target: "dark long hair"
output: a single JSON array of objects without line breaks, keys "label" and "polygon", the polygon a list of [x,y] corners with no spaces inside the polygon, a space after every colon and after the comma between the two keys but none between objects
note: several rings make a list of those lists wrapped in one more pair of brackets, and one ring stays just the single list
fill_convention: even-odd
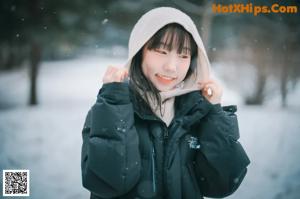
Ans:
[{"label": "dark long hair", "polygon": [[175,47],[177,47],[177,53],[187,53],[185,47],[189,46],[191,57],[191,63],[186,76],[185,79],[195,72],[197,55],[197,46],[191,34],[185,30],[182,26],[176,23],[172,23],[163,27],[153,35],[150,39],[138,52],[133,58],[131,64],[129,72],[130,79],[129,82],[129,86],[136,96],[141,96],[141,92],[147,96],[144,99],[149,106],[149,98],[153,98],[154,102],[158,105],[162,115],[161,106],[161,98],[159,94],[159,90],[154,86],[150,80],[146,78],[142,71],[142,64],[143,50],[146,46],[148,50],[152,50],[161,47],[162,41],[165,49],[171,50]]}]

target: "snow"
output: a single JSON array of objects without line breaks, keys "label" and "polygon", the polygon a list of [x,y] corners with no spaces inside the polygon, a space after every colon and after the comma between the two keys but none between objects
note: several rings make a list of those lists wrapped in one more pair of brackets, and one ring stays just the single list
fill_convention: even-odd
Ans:
[{"label": "snow", "polygon": [[106,18],[102,21],[102,25],[105,25],[108,21],[108,19]]},{"label": "snow", "polygon": [[[39,71],[38,88],[39,105],[35,107],[26,107],[28,87],[27,69],[23,70],[1,73],[0,78],[0,170],[7,169],[29,169],[31,173],[30,180],[31,184],[30,197],[36,199],[70,198],[74,199],[89,198],[89,192],[83,188],[81,183],[80,154],[82,141],[81,132],[86,114],[96,99],[97,92],[101,86],[101,79],[107,65],[121,66],[125,61],[124,59],[114,59],[91,56],[83,56],[74,60],[70,60],[50,62],[43,62]],[[251,162],[246,176],[240,187],[229,199],[248,199],[265,198],[269,199],[292,198],[300,198],[300,160],[297,154],[300,149],[300,124],[299,120],[300,112],[300,105],[295,102],[290,108],[281,109],[279,105],[272,104],[267,106],[242,106],[241,98],[238,94],[224,86],[225,104],[239,103],[238,112],[241,136],[240,141],[249,155]],[[300,97],[299,85],[293,93],[292,99]]]},{"label": "snow", "polygon": [[296,154],[300,149],[300,142],[299,138],[300,128],[299,117],[300,110],[273,108],[275,107],[241,107],[238,114],[241,134],[241,142],[248,154],[251,161],[246,178],[237,192],[228,198],[236,199],[241,198],[275,198],[299,198],[300,194],[299,187],[300,189],[300,161]]}]

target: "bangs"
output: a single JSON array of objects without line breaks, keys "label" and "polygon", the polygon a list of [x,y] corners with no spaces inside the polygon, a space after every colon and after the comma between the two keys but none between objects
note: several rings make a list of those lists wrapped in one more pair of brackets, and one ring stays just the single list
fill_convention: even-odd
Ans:
[{"label": "bangs", "polygon": [[151,50],[156,49],[162,48],[167,50],[170,51],[175,48],[177,48],[177,53],[182,54],[187,54],[192,56],[192,57],[196,54],[197,50],[196,44],[193,38],[190,33],[185,30],[181,25],[174,23],[166,25],[162,28],[148,41],[147,45],[147,49]]}]

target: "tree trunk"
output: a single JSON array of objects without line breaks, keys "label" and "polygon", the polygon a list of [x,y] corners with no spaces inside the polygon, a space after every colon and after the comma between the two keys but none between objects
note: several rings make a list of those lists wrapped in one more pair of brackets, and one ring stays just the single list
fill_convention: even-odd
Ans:
[{"label": "tree trunk", "polygon": [[201,31],[202,35],[202,39],[205,47],[207,48],[208,54],[210,54],[210,52],[208,48],[209,42],[211,31],[211,27],[213,19],[213,18],[215,15],[211,10],[212,4],[209,0],[205,5],[204,8],[204,12],[203,12],[201,25],[202,25]]},{"label": "tree trunk", "polygon": [[269,56],[269,53],[266,53],[263,49],[262,51],[262,47],[257,47],[259,48],[254,49],[254,55],[253,60],[254,58],[253,64],[254,62],[256,67],[257,73],[256,85],[255,90],[253,96],[247,98],[246,100],[246,104],[249,105],[262,105],[264,101],[265,97],[265,89],[267,78],[267,71],[268,67],[266,59],[267,56]]},{"label": "tree trunk", "polygon": [[260,72],[258,72],[255,92],[253,96],[246,99],[246,104],[249,105],[262,105],[264,101],[264,92],[266,83],[266,79],[267,79],[265,74]]},{"label": "tree trunk", "polygon": [[29,71],[30,81],[29,100],[29,105],[31,106],[36,105],[38,104],[37,95],[37,80],[39,64],[41,59],[41,48],[39,44],[35,42],[33,42],[31,43],[30,56],[30,62]]},{"label": "tree trunk", "polygon": [[298,66],[298,65],[294,60],[293,58],[298,51],[297,47],[299,46],[297,42],[297,36],[295,33],[294,27],[290,24],[288,31],[291,32],[287,38],[286,43],[286,45],[283,52],[282,53],[283,57],[283,61],[281,69],[280,84],[281,104],[283,108],[287,107],[287,100],[289,91],[288,86],[289,81],[292,80],[291,76],[293,75],[292,73],[297,73],[296,70],[293,72],[293,68]]},{"label": "tree trunk", "polygon": [[288,67],[282,67],[282,69],[280,81],[280,85],[281,101],[281,105],[283,108],[286,107],[287,103],[286,102],[288,90],[287,92],[288,73]]}]

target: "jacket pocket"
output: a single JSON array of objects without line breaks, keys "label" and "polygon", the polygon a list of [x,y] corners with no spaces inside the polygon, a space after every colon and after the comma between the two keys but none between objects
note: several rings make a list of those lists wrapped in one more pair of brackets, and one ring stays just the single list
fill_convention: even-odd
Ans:
[{"label": "jacket pocket", "polygon": [[189,175],[189,180],[190,180],[193,187],[193,192],[192,196],[194,197],[191,197],[197,199],[202,198],[202,195],[200,191],[198,183],[196,177],[194,169],[193,163],[189,163],[187,164],[187,168]]},{"label": "jacket pocket", "polygon": [[153,189],[157,187],[153,187],[153,169],[152,156],[151,158],[150,156],[151,160],[146,159],[142,159],[142,166],[141,173],[141,177],[137,185],[136,190],[136,196],[141,199],[148,198],[146,199],[155,198],[155,194],[156,194]]}]

